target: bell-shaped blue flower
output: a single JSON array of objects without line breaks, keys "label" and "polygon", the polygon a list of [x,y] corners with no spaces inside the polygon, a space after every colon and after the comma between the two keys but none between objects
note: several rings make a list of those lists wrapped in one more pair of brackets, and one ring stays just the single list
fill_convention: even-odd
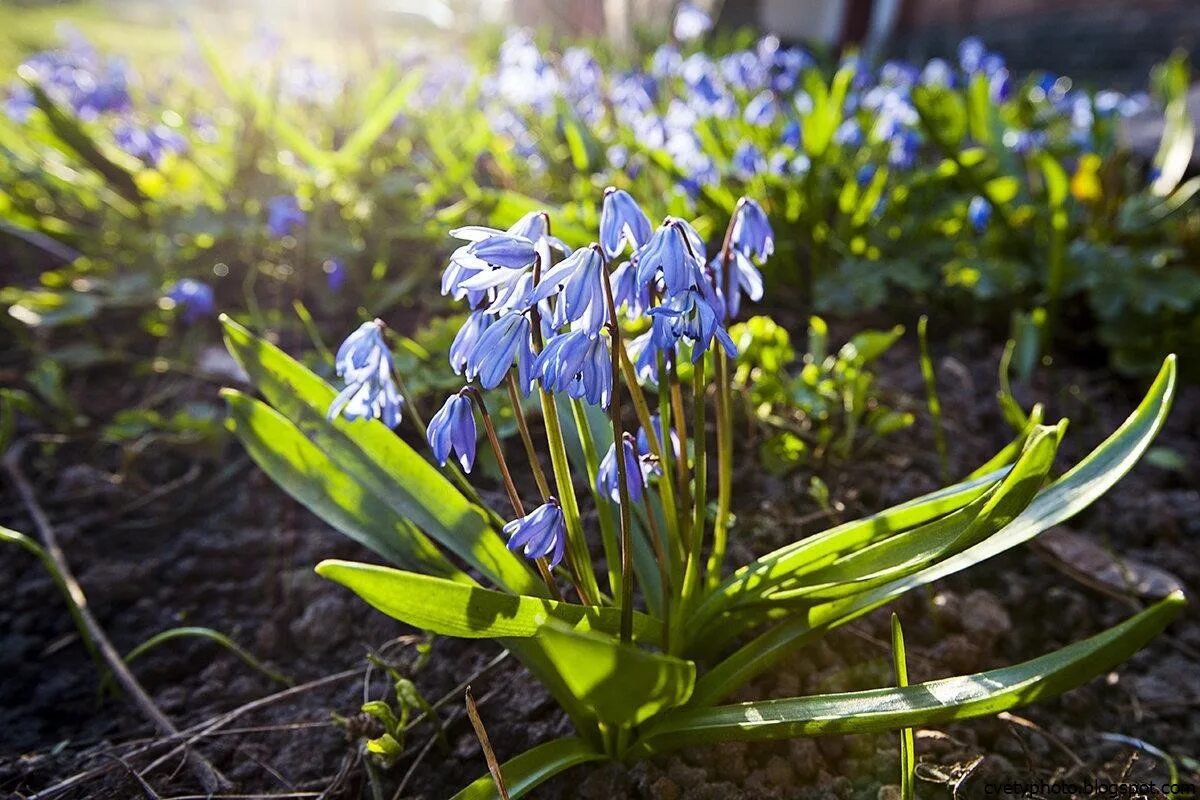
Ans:
[{"label": "bell-shaped blue flower", "polygon": [[467,364],[470,354],[475,348],[484,331],[488,328],[494,319],[492,315],[483,311],[475,311],[470,314],[454,338],[449,349],[449,363],[456,374],[462,374]]},{"label": "bell-shaped blue flower", "polygon": [[[645,477],[661,475],[662,471],[661,463],[654,457],[647,432],[644,427],[639,427],[636,439],[638,456],[643,465],[643,473]],[[650,419],[654,438],[660,449],[664,443],[661,419],[658,414],[653,414]],[[674,458],[680,457],[680,444],[679,437],[672,429],[669,433],[669,440],[672,454]]]},{"label": "bell-shaped blue flower", "polygon": [[190,325],[204,318],[212,315],[214,310],[214,294],[212,288],[203,282],[188,278],[184,278],[178,281],[169,288],[165,296],[171,300],[180,311],[180,317],[183,322]]},{"label": "bell-shaped blue flower", "polygon": [[648,243],[636,254],[637,266],[637,285],[641,288],[648,286],[660,273],[667,295],[673,295],[690,289],[703,279],[704,252],[702,242],[692,227],[682,220],[668,217],[654,233]]},{"label": "bell-shaped blue flower", "polygon": [[[642,501],[644,482],[641,463],[631,435],[626,432],[622,442],[622,451],[625,462],[628,489],[631,502],[635,504]],[[596,487],[599,492],[609,497],[613,502],[620,503],[619,466],[617,460],[617,452],[615,443],[609,448],[599,465],[596,480]]]},{"label": "bell-shaped blue flower", "polygon": [[740,310],[741,297],[743,293],[754,303],[762,299],[764,289],[763,278],[761,273],[747,255],[735,246],[730,250],[729,265],[730,274],[727,278],[724,273],[725,263],[719,253],[710,263],[710,269],[719,276],[721,295],[724,300],[728,317],[736,317]]},{"label": "bell-shaped blue flower", "polygon": [[981,196],[974,196],[968,206],[967,217],[970,224],[977,233],[983,233],[988,227],[993,210],[991,203]]},{"label": "bell-shaped blue flower", "polygon": [[515,360],[518,367],[518,381],[522,391],[527,393],[532,384],[530,369],[534,358],[531,345],[531,327],[529,319],[521,312],[511,312],[501,316],[484,330],[466,358],[465,375],[470,380],[478,379],[485,389],[493,389],[502,382]]},{"label": "bell-shaped blue flower", "polygon": [[592,336],[581,330],[564,332],[551,338],[537,357],[532,370],[534,377],[539,379],[547,390],[554,393],[564,393],[573,398],[586,400],[590,404],[607,408],[611,399],[613,387],[610,349],[605,336]]},{"label": "bell-shaped blue flower", "polygon": [[510,551],[521,552],[529,559],[546,558],[552,568],[561,562],[564,554],[566,533],[563,515],[557,500],[551,496],[548,501],[525,516],[509,522],[503,527],[503,531],[509,538],[507,546]]},{"label": "bell-shaped blue flower", "polygon": [[649,314],[663,326],[655,325],[656,345],[665,349],[669,340],[671,345],[683,338],[693,342],[692,363],[699,362],[715,338],[731,358],[737,355],[736,346],[720,321],[724,310],[714,308],[706,297],[698,291],[693,289],[671,297],[664,304],[650,310]]},{"label": "bell-shaped blue flower", "polygon": [[435,458],[444,467],[452,452],[457,453],[459,462],[466,473],[471,471],[476,454],[477,429],[471,401],[469,397],[460,392],[450,396],[442,407],[431,419],[427,429],[427,438]]},{"label": "bell-shaped blue flower", "polygon": [[756,258],[762,261],[774,254],[774,241],[773,230],[765,212],[756,201],[748,197],[744,197],[739,200],[735,213],[731,238],[733,247],[747,256]]},{"label": "bell-shaped blue flower", "polygon": [[331,404],[327,416],[331,421],[341,414],[350,420],[379,418],[391,429],[401,422],[403,401],[392,375],[394,367],[392,355],[383,338],[383,322],[376,320],[364,323],[343,342],[336,355],[335,364],[337,373],[346,384]]},{"label": "bell-shaped blue flower", "polygon": [[610,259],[617,257],[624,249],[627,243],[634,252],[645,245],[652,235],[652,226],[647,216],[629,193],[624,190],[608,187],[605,191],[601,209],[599,233],[601,245],[606,256]]}]

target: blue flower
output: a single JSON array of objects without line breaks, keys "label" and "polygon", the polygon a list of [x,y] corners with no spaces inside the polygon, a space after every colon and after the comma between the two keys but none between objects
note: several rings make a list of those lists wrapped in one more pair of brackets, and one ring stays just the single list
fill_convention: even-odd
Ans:
[{"label": "blue flower", "polygon": [[635,254],[637,262],[637,286],[644,289],[660,272],[668,295],[673,295],[695,286],[703,279],[703,267],[706,257],[700,237],[689,224],[680,219],[668,217],[655,232],[648,243]]},{"label": "blue flower", "polygon": [[701,37],[711,29],[713,24],[709,15],[691,3],[684,0],[677,9],[672,29],[674,38],[678,41],[685,42]]},{"label": "blue flower", "polygon": [[183,152],[187,146],[186,140],[174,129],[162,124],[146,127],[140,126],[124,118],[116,123],[113,130],[114,141],[124,151],[151,166],[158,167],[167,154]]},{"label": "blue flower", "polygon": [[762,298],[764,289],[762,274],[755,266],[746,253],[735,247],[730,252],[729,267],[732,274],[727,278],[724,274],[724,262],[719,253],[710,263],[713,273],[719,276],[721,292],[725,302],[728,318],[736,317],[740,309],[740,301],[743,291],[751,301],[756,302]]},{"label": "blue flower", "polygon": [[777,111],[776,104],[772,92],[764,90],[754,97],[746,106],[743,117],[747,123],[758,126],[768,126],[774,121]]},{"label": "blue flower", "polygon": [[993,210],[992,205],[984,198],[980,196],[974,196],[970,202],[968,207],[967,216],[969,222],[977,233],[982,233],[987,229]]},{"label": "blue flower", "polygon": [[765,212],[756,201],[748,197],[741,197],[735,210],[731,240],[733,247],[747,256],[756,258],[762,261],[774,254],[773,230]]},{"label": "blue flower", "polygon": [[970,36],[965,38],[959,43],[958,52],[959,64],[964,73],[972,74],[980,70],[987,52],[984,44],[978,37]]},{"label": "blue flower", "polygon": [[605,191],[602,203],[600,219],[600,242],[606,256],[610,259],[617,257],[627,244],[635,251],[646,244],[652,233],[652,227],[648,218],[629,193],[624,190],[608,187]]},{"label": "blue flower", "polygon": [[603,282],[604,258],[599,245],[579,249],[549,272],[539,286],[527,296],[526,303],[537,302],[556,290],[554,283],[561,284],[561,295],[556,309],[554,323],[557,328],[577,321],[589,335],[596,335],[608,320],[607,302]]},{"label": "blue flower", "polygon": [[307,215],[300,209],[297,199],[289,194],[271,197],[267,202],[267,227],[269,235],[276,239],[282,238],[299,230],[306,223]]},{"label": "blue flower", "polygon": [[214,294],[212,288],[204,283],[190,278],[186,278],[178,281],[169,288],[165,296],[174,302],[175,306],[181,310],[180,316],[183,322],[191,324],[205,317],[212,316],[214,309]]},{"label": "blue flower", "polygon": [[551,338],[536,358],[532,371],[534,377],[539,378],[546,390],[555,393],[564,393],[573,398],[586,400],[590,404],[607,408],[611,399],[613,389],[611,356],[606,338],[602,336],[590,336],[584,331],[568,331]]},{"label": "blue flower", "polygon": [[728,333],[720,323],[724,310],[713,306],[710,299],[695,289],[691,289],[668,299],[664,304],[650,310],[648,314],[656,319],[652,335],[656,338],[655,345],[662,349],[672,346],[681,339],[686,339],[693,343],[692,362],[698,362],[711,345],[714,337],[730,357],[736,357],[737,348]]},{"label": "blue flower", "polygon": [[[629,496],[632,503],[641,503],[644,485],[641,462],[639,458],[631,435],[626,433],[623,438],[622,445]],[[599,466],[596,479],[596,488],[600,493],[608,496],[613,502],[620,503],[620,484],[615,442],[608,449]]]},{"label": "blue flower", "polygon": [[487,389],[495,388],[502,382],[515,360],[518,367],[519,385],[526,394],[532,385],[531,368],[534,358],[531,343],[531,327],[529,319],[521,312],[510,312],[501,316],[484,330],[466,358],[465,375],[470,381],[478,378],[482,386]]},{"label": "blue flower", "polygon": [[431,419],[427,431],[427,438],[435,458],[444,467],[452,452],[457,452],[459,462],[465,472],[470,472],[475,461],[477,432],[471,399],[460,392],[450,396],[442,407]]},{"label": "blue flower", "polygon": [[[662,474],[661,462],[654,459],[647,432],[644,427],[639,427],[636,439],[639,457],[643,464],[643,471],[646,476]],[[660,449],[664,443],[661,419],[658,414],[653,414],[650,419],[654,437]],[[671,429],[669,436],[671,451],[674,457],[678,458],[680,454],[680,445],[679,438],[675,431]]]},{"label": "blue flower", "polygon": [[401,422],[403,401],[392,376],[394,365],[392,355],[383,338],[383,323],[377,319],[363,324],[344,341],[337,352],[335,362],[337,374],[342,378],[346,385],[330,405],[327,416],[331,421],[341,414],[350,420],[379,418],[391,429]]},{"label": "blue flower", "polygon": [[766,160],[760,149],[751,142],[742,142],[733,154],[731,164],[734,174],[742,180],[748,181],[766,170],[767,166]]},{"label": "blue flower", "polygon": [[503,532],[509,536],[508,549],[514,552],[521,551],[529,559],[547,558],[552,569],[563,559],[566,532],[563,515],[557,500],[551,496],[547,502],[525,516],[509,522],[503,528]]},{"label": "blue flower", "polygon": [[326,276],[326,280],[327,286],[331,292],[338,293],[344,285],[346,280],[346,267],[341,259],[334,258],[325,261],[322,268]]},{"label": "blue flower", "polygon": [[802,129],[798,120],[794,119],[789,119],[785,125],[781,137],[784,145],[794,148],[799,148],[802,143]]},{"label": "blue flower", "polygon": [[449,349],[449,362],[456,374],[462,374],[467,364],[470,355],[476,347],[481,336],[495,318],[489,313],[482,311],[473,311],[467,318],[462,327],[455,336]]},{"label": "blue flower", "polygon": [[862,129],[856,119],[847,119],[836,130],[834,136],[834,142],[840,146],[853,148],[861,146],[863,139]]}]

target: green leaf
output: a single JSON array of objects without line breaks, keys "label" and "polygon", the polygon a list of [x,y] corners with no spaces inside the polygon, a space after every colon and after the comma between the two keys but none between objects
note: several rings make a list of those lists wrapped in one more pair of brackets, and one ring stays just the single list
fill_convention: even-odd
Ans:
[{"label": "green leaf", "polygon": [[615,638],[579,632],[557,622],[547,622],[533,641],[542,645],[544,655],[573,696],[580,700],[600,722],[619,727],[632,726],[688,701],[695,685],[696,671],[694,662],[622,644]]},{"label": "green leaf", "polygon": [[1183,610],[1187,600],[1179,591],[1120,624],[1097,635],[1047,655],[1012,666],[966,676],[954,677],[903,687],[745,703],[671,713],[648,725],[630,755],[641,757],[686,747],[726,741],[748,741],[832,734],[862,734],[922,726],[990,715],[1052,697],[1103,674],[1143,647]]},{"label": "green leaf", "polygon": [[718,614],[735,606],[758,602],[806,572],[832,562],[839,554],[852,551],[960,509],[990,490],[1002,476],[1002,472],[994,472],[914,499],[861,519],[846,523],[782,547],[740,568],[707,597],[698,608],[689,624],[689,629],[698,629],[712,621]]},{"label": "green leaf", "polygon": [[104,155],[91,137],[75,118],[66,113],[48,96],[35,79],[22,76],[33,95],[36,104],[46,116],[51,129],[61,142],[106,179],[113,190],[136,205],[140,205],[146,198],[138,188],[131,174]]},{"label": "green leaf", "polygon": [[342,166],[354,166],[390,127],[397,116],[403,109],[411,93],[420,83],[423,77],[420,71],[412,71],[407,74],[378,104],[336,153],[335,157]]},{"label": "green leaf", "polygon": [[277,483],[299,502],[338,530],[394,563],[458,581],[471,582],[470,577],[453,566],[424,535],[369,488],[334,462],[326,451],[308,438],[293,424],[266,404],[233,390],[225,390],[223,394],[228,404],[235,431],[256,463]]},{"label": "green leaf", "polygon": [[859,595],[812,607],[758,636],[698,680],[692,703],[699,706],[714,703],[775,663],[791,650],[888,602],[914,588],[962,570],[1024,542],[1077,514],[1110,488],[1138,461],[1162,426],[1169,411],[1176,384],[1176,357],[1169,356],[1141,404],[1117,431],[1035,499],[1017,518],[991,537],[943,561]]},{"label": "green leaf", "polygon": [[772,593],[766,600],[775,602],[829,600],[860,592],[871,586],[909,574],[926,565],[963,550],[985,539],[1004,527],[1029,505],[1049,474],[1063,430],[1063,426],[1053,428],[1043,427],[1034,432],[1017,462],[997,487],[956,512],[927,524],[887,538],[843,556],[828,566],[806,574],[802,586],[791,590]]},{"label": "green leaf", "polygon": [[[533,748],[504,763],[500,767],[509,796],[514,800],[524,796],[543,782],[572,767],[580,764],[607,759],[605,754],[596,750],[583,740],[575,736],[551,741]],[[485,774],[455,795],[451,800],[501,800],[490,774]]]},{"label": "green leaf", "polygon": [[[915,800],[915,746],[914,733],[911,727],[901,728],[901,800]],[[906,652],[902,628],[898,616],[893,612],[891,619],[893,657],[898,687],[903,688],[909,686]]]},{"label": "green leaf", "polygon": [[[431,576],[379,566],[338,560],[324,560],[316,568],[317,573],[352,590],[376,609],[398,620],[435,634],[465,638],[536,637],[548,623],[557,623],[583,633],[592,632],[617,636],[620,632],[620,610],[612,607],[596,607],[500,592]],[[636,640],[655,645],[662,641],[662,623],[650,616],[635,612],[633,635]]]},{"label": "green leaf", "polygon": [[372,490],[387,505],[504,589],[521,594],[544,596],[547,588],[519,557],[509,552],[480,508],[470,502],[430,464],[379,420],[326,420],[326,412],[336,393],[332,387],[274,346],[258,338],[233,321],[223,317],[227,347],[270,403],[301,430],[349,476]]}]

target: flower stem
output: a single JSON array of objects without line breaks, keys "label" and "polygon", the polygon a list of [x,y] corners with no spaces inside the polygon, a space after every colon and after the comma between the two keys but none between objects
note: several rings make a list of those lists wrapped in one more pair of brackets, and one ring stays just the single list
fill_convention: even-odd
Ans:
[{"label": "flower stem", "polygon": [[540,458],[534,446],[518,390],[515,377],[510,369],[506,376],[506,382],[509,395],[518,427],[536,483],[544,501],[548,499],[551,494],[548,483],[540,462]]},{"label": "flower stem", "polygon": [[[481,392],[472,386],[468,392],[479,410],[484,423],[485,431],[498,463],[506,490],[516,516],[521,517],[527,516],[509,469],[498,437]],[[561,601],[563,597],[555,581],[545,558],[538,558],[535,562],[542,577],[549,589],[553,599]]]},{"label": "flower stem", "polygon": [[572,410],[576,425],[584,460],[587,466],[587,474],[592,496],[596,507],[607,568],[610,594],[614,598],[621,596],[621,581],[619,544],[613,521],[610,498],[602,494],[597,488],[598,466],[600,459],[583,402],[577,399],[572,399]]},{"label": "flower stem", "polygon": [[668,362],[672,419],[675,424],[677,436],[683,451],[676,460],[676,467],[678,486],[678,507],[681,520],[680,527],[680,538],[686,552],[690,552],[691,541],[690,520],[686,513],[690,503],[690,480],[687,461],[687,452],[688,434],[682,392],[674,357],[673,355]]},{"label": "flower stem", "polygon": [[633,572],[631,504],[623,425],[621,418],[621,353],[624,349],[607,264],[601,270],[604,293],[608,311],[611,354],[612,392],[610,412],[617,466],[620,507],[621,581],[621,642],[628,644],[632,641],[633,598]]},{"label": "flower stem", "polygon": [[706,520],[707,468],[706,416],[705,395],[705,368],[706,358],[701,357],[693,366],[692,386],[693,390],[693,461],[694,483],[693,515],[690,543],[681,595],[680,609],[685,609],[699,582],[700,561]]},{"label": "flower stem", "polygon": [[[539,395],[555,482],[567,532],[567,543],[565,560],[581,602],[587,605],[598,605],[599,589],[589,555],[569,466],[558,410],[553,395],[539,385]],[[540,352],[543,346],[540,314],[536,305],[530,309],[531,329],[534,352]],[[536,287],[540,281],[542,265],[540,255],[534,261],[532,286]]]},{"label": "flower stem", "polygon": [[715,588],[720,581],[726,549],[731,506],[733,453],[731,393],[728,358],[723,350],[717,348],[715,352],[716,371],[717,407],[718,495],[713,544],[706,569],[706,579],[708,587]]}]

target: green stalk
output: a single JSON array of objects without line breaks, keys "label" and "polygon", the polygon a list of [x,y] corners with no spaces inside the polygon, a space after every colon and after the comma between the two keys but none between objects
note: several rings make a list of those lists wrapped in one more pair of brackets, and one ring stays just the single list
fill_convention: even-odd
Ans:
[{"label": "green stalk", "polygon": [[526,418],[522,407],[515,376],[511,370],[506,374],[506,384],[521,438],[539,490],[544,500],[548,499],[550,495],[548,483],[540,462],[540,458],[534,446]]},{"label": "green stalk", "polygon": [[919,319],[917,328],[920,357],[920,366],[926,390],[927,404],[934,425],[935,445],[939,458],[940,476],[943,482],[948,483],[950,479],[950,472],[948,452],[943,424],[940,401],[936,385],[936,376],[929,348],[927,334],[928,316],[922,315]]},{"label": "green stalk", "polygon": [[[567,533],[565,560],[581,601],[586,605],[598,605],[600,592],[591,562],[571,475],[560,419],[553,395],[539,385],[539,397],[543,414],[555,483]],[[540,352],[543,346],[540,315],[536,305],[530,309],[531,333],[535,352]],[[534,263],[532,284],[535,288],[540,281],[542,264],[538,256]]]},{"label": "green stalk", "polygon": [[[601,270],[602,281],[609,319],[608,324],[610,335],[612,386],[610,413],[618,475],[621,559],[621,641],[627,645],[632,642],[633,598],[633,554],[631,510],[628,470],[625,455],[625,437],[621,415],[621,354],[624,350],[610,278],[606,262]],[[603,257],[602,252],[597,245],[591,245]]]},{"label": "green stalk", "polygon": [[715,351],[717,393],[718,501],[712,550],[706,568],[706,580],[709,587],[714,588],[719,584],[726,550],[731,510],[733,456],[733,444],[731,390],[729,379],[728,359],[725,352],[718,347]]},{"label": "green stalk", "polygon": [[586,605],[597,605],[599,589],[591,563],[571,475],[559,416],[553,395],[539,387],[539,393],[545,424],[553,473],[567,531],[566,562],[574,579],[582,602]]},{"label": "green stalk", "polygon": [[679,607],[681,614],[685,611],[692,596],[698,588],[699,580],[701,551],[703,544],[706,514],[707,473],[706,419],[705,396],[705,358],[701,358],[694,364],[692,385],[693,393],[693,480],[694,484],[693,513],[690,535],[690,540]]},{"label": "green stalk", "polygon": [[[654,435],[654,428],[645,394],[637,380],[636,371],[626,351],[622,348],[622,368],[630,393],[638,420],[643,430],[647,432],[647,441],[652,455],[659,459],[663,471],[664,479],[657,480],[657,486],[660,497],[668,537],[674,549],[678,544],[678,519],[674,511],[676,507],[674,485],[669,478],[671,474],[671,454],[666,452],[670,447],[668,422],[670,417],[669,411],[664,414],[662,401],[666,396],[660,389],[660,423],[667,438],[665,444]],[[662,367],[660,362],[660,376]]]},{"label": "green stalk", "polygon": [[[661,436],[659,440],[660,451],[661,473],[657,482],[669,484],[669,488],[661,489],[664,498],[669,495],[674,499],[674,483],[673,479],[675,454],[671,436],[672,426],[672,416],[670,399],[667,387],[663,382],[666,378],[666,368],[664,356],[660,352],[657,356],[657,374],[659,378],[658,397]],[[681,569],[684,552],[684,543],[680,534],[682,527],[679,517],[681,505],[673,503],[669,506],[663,505],[664,518],[667,522],[672,557],[672,585],[681,585]]]},{"label": "green stalk", "polygon": [[606,560],[610,594],[614,599],[622,595],[622,575],[620,569],[620,551],[609,498],[601,493],[597,488],[598,465],[600,460],[582,401],[578,399],[572,399],[572,410],[587,471],[589,487],[597,510],[602,543]]}]

